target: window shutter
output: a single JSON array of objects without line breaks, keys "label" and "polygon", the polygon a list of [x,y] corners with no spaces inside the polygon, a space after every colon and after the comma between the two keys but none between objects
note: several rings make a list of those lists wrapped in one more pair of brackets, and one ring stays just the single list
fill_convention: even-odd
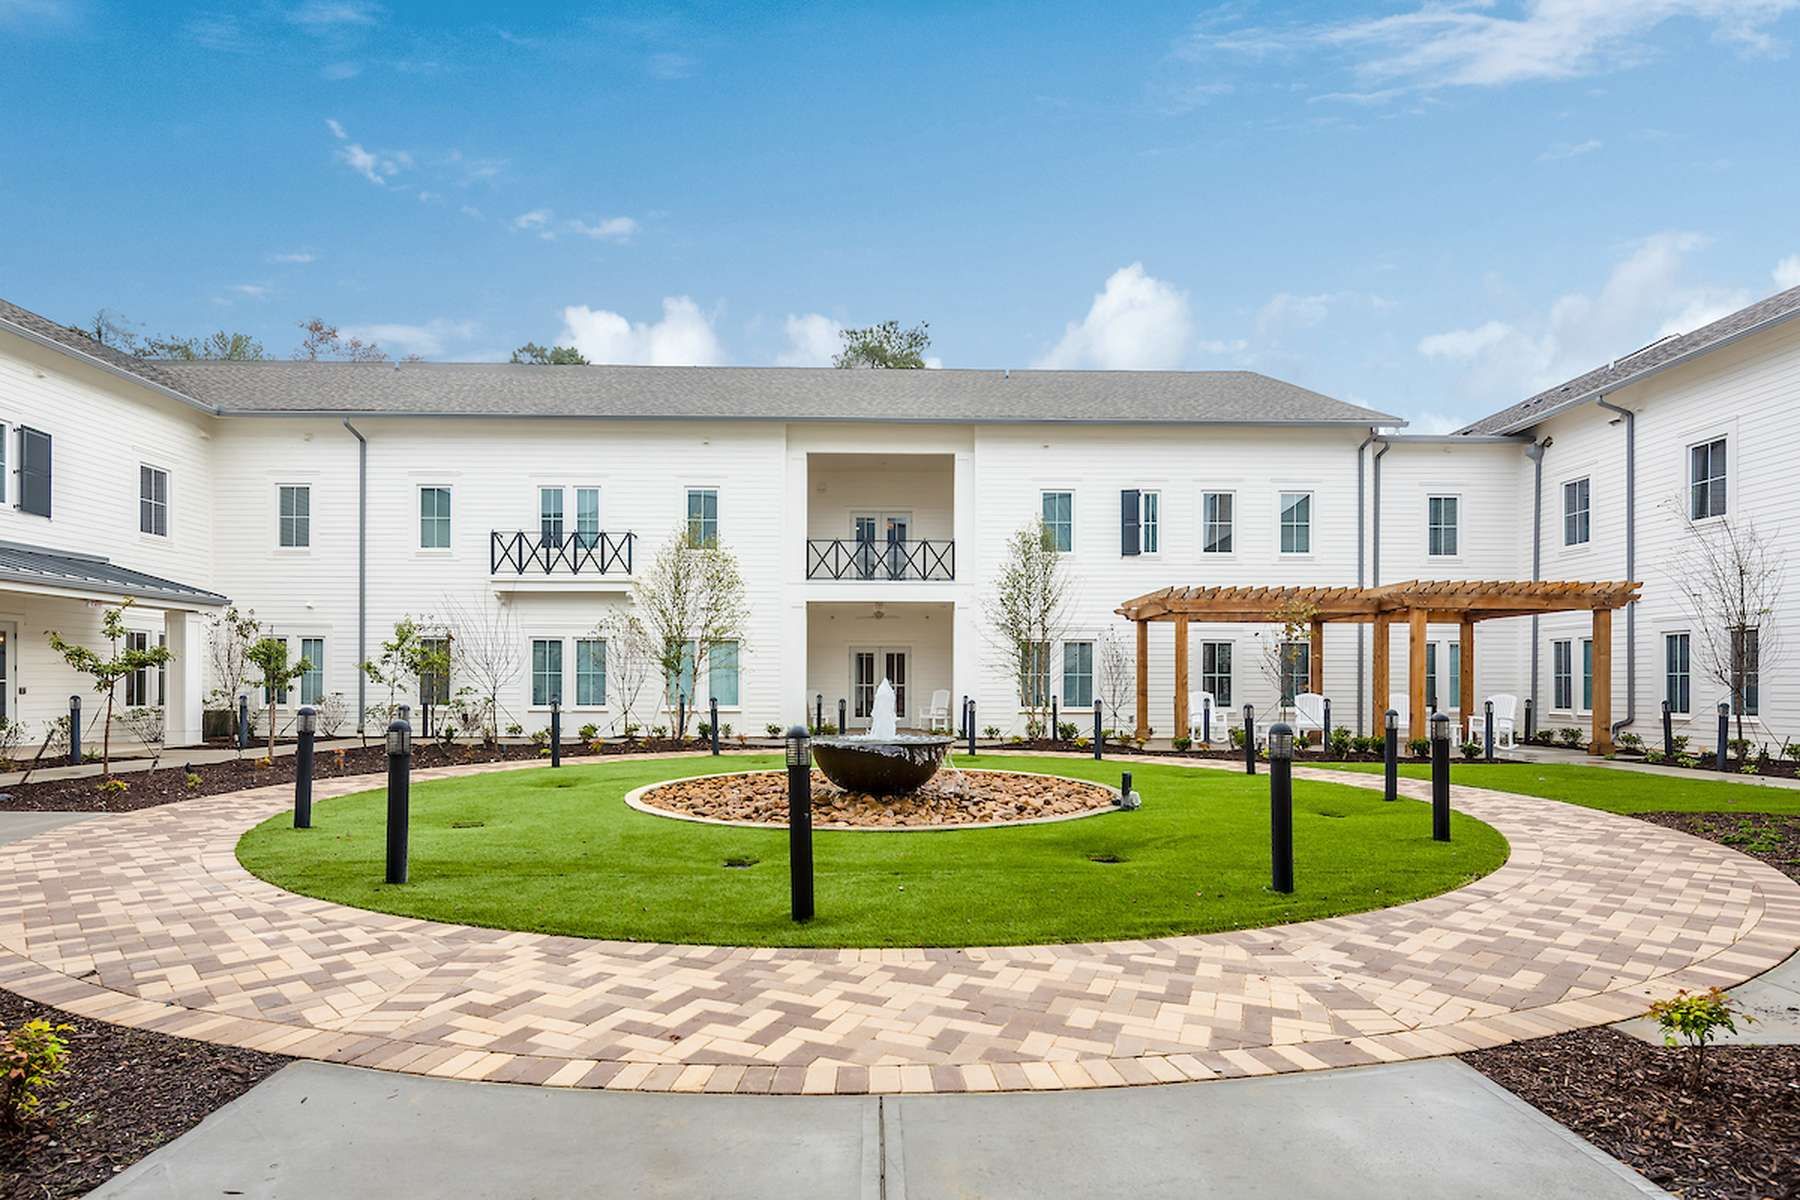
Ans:
[{"label": "window shutter", "polygon": [[19,431],[19,506],[22,511],[46,517],[51,517],[52,473],[52,440],[51,435],[22,426]]},{"label": "window shutter", "polygon": [[1135,489],[1127,489],[1121,491],[1121,554],[1125,556],[1137,556],[1140,552],[1140,491]]}]

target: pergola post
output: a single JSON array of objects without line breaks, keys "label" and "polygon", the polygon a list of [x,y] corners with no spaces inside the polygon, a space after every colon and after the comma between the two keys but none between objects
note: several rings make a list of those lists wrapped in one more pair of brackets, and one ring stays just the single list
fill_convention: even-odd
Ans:
[{"label": "pergola post", "polygon": [[1310,629],[1309,670],[1309,690],[1316,695],[1324,695],[1324,633],[1325,623],[1321,620],[1314,619]]},{"label": "pergola post", "polygon": [[1591,752],[1596,755],[1610,754],[1613,750],[1611,729],[1612,676],[1612,613],[1610,609],[1598,608],[1592,611],[1593,673],[1592,730]]},{"label": "pergola post", "polygon": [[1378,727],[1390,705],[1390,623],[1382,616],[1378,614],[1372,622],[1373,638],[1372,647],[1373,715]]},{"label": "pergola post", "polygon": [[1475,713],[1476,701],[1475,621],[1465,615],[1460,622],[1460,673],[1458,703],[1460,716],[1466,731],[1467,723]]},{"label": "pergola post", "polygon": [[1189,662],[1189,621],[1184,617],[1176,619],[1174,633],[1174,725],[1171,737],[1187,737],[1191,725],[1188,700]]},{"label": "pergola post", "polygon": [[1408,645],[1409,741],[1427,737],[1426,688],[1426,657],[1428,610],[1421,606],[1408,609],[1409,635]]},{"label": "pergola post", "polygon": [[1140,739],[1147,739],[1149,734],[1148,662],[1149,652],[1149,621],[1136,621],[1136,736]]}]

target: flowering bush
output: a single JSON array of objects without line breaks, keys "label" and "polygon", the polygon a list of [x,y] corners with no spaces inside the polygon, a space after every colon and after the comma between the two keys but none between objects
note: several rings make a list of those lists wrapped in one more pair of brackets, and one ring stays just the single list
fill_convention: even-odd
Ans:
[{"label": "flowering bush", "polygon": [[16,1029],[0,1033],[0,1125],[16,1130],[37,1114],[42,1105],[42,1093],[54,1087],[56,1078],[67,1068],[68,1053],[65,1035],[74,1029],[70,1024],[56,1024],[38,1018],[26,1022]]}]

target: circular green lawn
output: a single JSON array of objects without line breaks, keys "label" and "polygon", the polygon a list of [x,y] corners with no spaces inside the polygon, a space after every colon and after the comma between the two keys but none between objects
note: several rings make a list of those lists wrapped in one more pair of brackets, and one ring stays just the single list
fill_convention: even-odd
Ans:
[{"label": "circular green lawn", "polygon": [[[1502,836],[1483,822],[1455,813],[1449,844],[1431,841],[1429,807],[1348,785],[1299,781],[1295,784],[1296,891],[1286,896],[1270,892],[1268,776],[1137,763],[1131,768],[1144,807],[1061,823],[965,831],[817,832],[815,838],[817,917],[802,926],[790,922],[786,831],[710,826],[644,814],[624,805],[624,794],[647,783],[682,776],[780,765],[777,757],[717,761],[693,757],[496,773],[420,783],[412,789],[410,883],[384,885],[385,794],[377,791],[319,802],[312,830],[296,831],[284,812],[245,833],[236,851],[246,869],[284,889],[353,906],[455,923],[593,937],[666,942],[790,946],[967,946],[1127,939],[1261,926],[1385,907],[1454,889],[1500,866],[1509,850]],[[1007,757],[983,764],[1118,784],[1119,766],[1084,759]]]}]

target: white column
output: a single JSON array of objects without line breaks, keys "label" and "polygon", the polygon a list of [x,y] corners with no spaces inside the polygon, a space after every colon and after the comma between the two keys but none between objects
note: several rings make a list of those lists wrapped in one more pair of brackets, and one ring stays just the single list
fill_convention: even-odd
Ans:
[{"label": "white column", "polygon": [[195,612],[169,610],[164,613],[166,646],[172,657],[166,668],[165,725],[165,746],[172,747],[200,745],[203,740],[202,729],[206,635],[202,618]]}]

